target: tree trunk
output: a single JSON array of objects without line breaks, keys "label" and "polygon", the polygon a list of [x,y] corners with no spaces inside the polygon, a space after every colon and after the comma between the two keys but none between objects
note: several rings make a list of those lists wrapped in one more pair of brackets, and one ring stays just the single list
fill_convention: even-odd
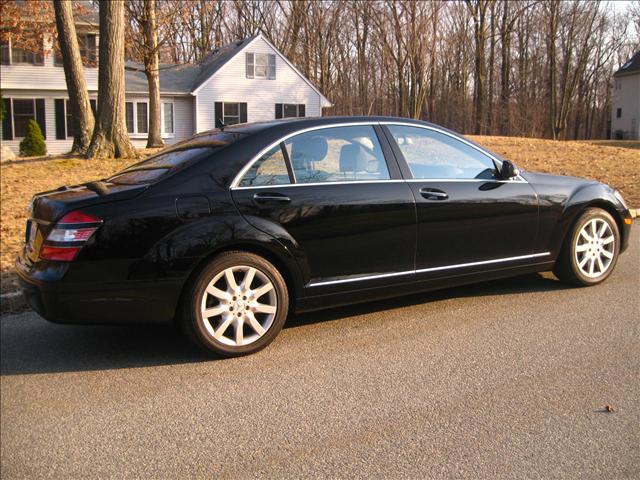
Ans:
[{"label": "tree trunk", "polygon": [[510,132],[510,71],[511,67],[510,63],[511,55],[510,47],[511,37],[511,32],[509,22],[509,0],[503,0],[503,15],[500,33],[501,43],[501,74],[500,113],[500,134],[509,136]]},{"label": "tree trunk", "polygon": [[78,43],[73,15],[73,5],[71,0],[55,0],[54,5],[55,15],[59,46],[61,51],[72,119],[75,127],[74,139],[71,152],[77,154],[85,154],[89,146],[93,132],[95,123],[94,116],[92,111],[85,79],[82,60]]},{"label": "tree trunk", "polygon": [[86,154],[87,158],[137,158],[137,153],[130,140],[127,132],[125,114],[125,82],[124,59],[124,3],[117,1],[101,0],[99,13],[100,21],[100,35],[98,93],[98,105],[97,118],[90,146]]},{"label": "tree trunk", "polygon": [[548,43],[548,66],[549,70],[548,75],[549,116],[548,120],[550,133],[553,139],[557,139],[556,123],[557,109],[556,59],[556,41],[558,13],[558,5],[553,1],[549,1],[549,20]]},{"label": "tree trunk", "polygon": [[145,39],[144,59],[145,73],[148,81],[149,95],[149,127],[147,148],[163,147],[163,143],[161,135],[161,115],[159,71],[158,44],[156,22],[156,9],[155,0],[144,0],[144,13],[145,21],[143,24],[143,31]]}]

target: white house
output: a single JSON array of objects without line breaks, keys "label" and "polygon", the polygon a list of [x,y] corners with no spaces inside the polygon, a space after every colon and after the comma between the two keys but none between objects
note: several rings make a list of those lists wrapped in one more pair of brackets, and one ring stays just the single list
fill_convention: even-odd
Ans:
[{"label": "white house", "polygon": [[[166,144],[173,143],[199,132],[215,128],[218,117],[226,124],[262,121],[286,117],[321,116],[323,108],[331,105],[325,96],[307,79],[261,34],[217,48],[199,65],[161,65],[160,75],[162,136]],[[43,54],[35,54],[12,47],[11,42],[1,45],[1,62],[0,84],[6,113],[0,133],[3,143],[17,153],[20,142],[25,134],[27,122],[31,119],[37,120],[45,136],[48,153],[62,153],[70,150],[73,139],[72,118],[68,110],[66,84],[61,60],[51,53],[51,40],[44,40]],[[141,65],[128,63],[125,71],[127,128],[135,147],[145,147],[148,129],[148,84]],[[77,27],[86,80],[92,104],[95,108],[98,86],[97,51],[99,39],[95,23],[78,21]]]},{"label": "white house", "polygon": [[632,58],[623,65],[613,76],[613,91],[611,125],[611,138],[616,139],[631,139],[640,140],[640,50]]}]

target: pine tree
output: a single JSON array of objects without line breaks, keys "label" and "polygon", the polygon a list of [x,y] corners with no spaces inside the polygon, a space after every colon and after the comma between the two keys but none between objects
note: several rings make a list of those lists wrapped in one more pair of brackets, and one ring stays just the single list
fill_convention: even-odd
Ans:
[{"label": "pine tree", "polygon": [[19,148],[21,156],[41,156],[46,155],[47,151],[44,137],[40,128],[40,127],[34,119],[28,121],[26,135],[20,143]]}]

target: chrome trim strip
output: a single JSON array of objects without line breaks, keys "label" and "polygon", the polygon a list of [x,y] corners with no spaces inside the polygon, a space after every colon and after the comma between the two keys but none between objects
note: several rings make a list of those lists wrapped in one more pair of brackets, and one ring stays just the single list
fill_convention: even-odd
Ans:
[{"label": "chrome trim strip", "polygon": [[439,128],[431,126],[398,121],[383,121],[378,123],[381,125],[395,125],[406,126],[425,129],[435,131],[441,133],[461,142],[467,145],[484,154],[493,160],[502,164],[502,161],[495,157],[490,153],[484,149],[472,143],[467,140],[461,135],[453,134]]},{"label": "chrome trim strip", "polygon": [[463,183],[486,183],[490,182],[495,183],[527,183],[525,179],[520,180],[516,179],[503,180],[495,179],[429,179],[416,179],[415,178],[411,179],[403,180],[408,183],[429,183],[433,182],[448,183],[458,182]]},{"label": "chrome trim strip", "polygon": [[299,187],[306,186],[317,186],[338,185],[361,184],[398,183],[404,183],[406,180],[398,179],[391,179],[387,180],[374,180],[352,181],[348,181],[320,182],[298,183],[293,184],[291,183],[286,184],[266,185],[238,186],[230,188],[233,190],[258,189],[265,188]]},{"label": "chrome trim strip", "polygon": [[318,282],[311,283],[306,286],[310,287],[323,286],[336,284],[349,283],[358,281],[378,279],[404,275],[415,274],[415,269],[410,271],[399,272],[384,274],[380,274],[357,277],[347,279],[337,280]]},{"label": "chrome trim strip", "polygon": [[415,270],[415,273],[421,273],[451,269],[482,265],[505,262],[521,260],[546,256],[550,255],[550,252],[543,252],[545,253],[540,253],[520,256],[510,257],[485,261],[473,262],[448,266],[436,267]]},{"label": "chrome trim strip", "polygon": [[[463,143],[487,156],[495,162],[499,162],[500,166],[503,162],[488,151],[468,141],[461,135],[453,134],[439,128],[431,126],[398,121],[383,121],[378,123],[381,125],[397,125],[421,128],[438,132],[448,136]],[[517,175],[517,180],[503,180],[500,182],[506,182],[529,183],[521,175]],[[415,180],[430,181],[441,181],[443,180],[429,179],[408,179],[407,181]],[[460,181],[465,179],[447,179],[451,181]]]},{"label": "chrome trim strip", "polygon": [[308,284],[308,287],[324,286],[338,284],[355,282],[357,281],[370,280],[405,275],[414,274],[453,269],[482,265],[513,261],[549,256],[550,252],[541,253],[519,256],[496,259],[484,261],[474,262],[437,267],[384,274],[369,275],[347,279],[318,282]]},{"label": "chrome trim strip", "polygon": [[336,128],[350,126],[373,126],[379,123],[378,122],[365,121],[340,123],[328,125],[322,125],[310,127],[293,132],[286,135],[264,148],[247,163],[234,178],[230,185],[230,188],[240,188],[239,183],[244,175],[258,159],[270,150],[279,144],[294,136],[311,131],[329,128]]},{"label": "chrome trim strip", "polygon": [[[489,152],[467,141],[464,137],[453,134],[436,127],[406,122],[396,121],[360,121],[358,122],[350,122],[327,125],[319,125],[295,131],[286,135],[264,148],[245,165],[234,178],[230,185],[230,189],[251,188],[257,188],[253,186],[247,187],[238,186],[244,175],[258,159],[274,147],[292,137],[300,134],[322,129],[335,128],[351,126],[397,125],[421,128],[438,132],[444,134],[461,142],[473,148],[487,156],[502,165],[502,161],[495,157]],[[458,181],[475,180],[477,179],[405,179],[405,181]],[[517,180],[501,180],[479,179],[476,181],[492,181],[520,183],[528,183],[522,176],[518,175]],[[289,184],[279,185],[279,187],[290,185],[313,185],[311,184],[299,184]],[[346,184],[349,182],[327,182],[322,184],[332,183],[341,184]],[[383,182],[396,181],[398,180],[382,180],[370,182]],[[354,183],[364,183],[362,182],[351,182]]]}]

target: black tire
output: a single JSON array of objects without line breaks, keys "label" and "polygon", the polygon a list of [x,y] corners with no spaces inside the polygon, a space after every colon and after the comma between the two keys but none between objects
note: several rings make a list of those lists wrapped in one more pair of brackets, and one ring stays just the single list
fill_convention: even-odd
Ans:
[{"label": "black tire", "polygon": [[[580,216],[566,238],[554,269],[554,274],[562,281],[580,286],[591,286],[602,282],[607,279],[614,269],[618,258],[620,245],[620,235],[617,223],[613,217],[606,211],[599,208],[587,208]],[[598,245],[597,241],[590,242],[585,238],[580,239],[590,248],[589,243],[593,243],[593,251],[589,251],[576,253],[578,239],[583,228],[594,220],[602,226],[601,222],[606,222],[614,238],[612,247],[603,245]],[[612,254],[613,256],[603,272],[597,266],[591,277],[588,272],[584,272],[578,262],[586,261],[584,268],[591,265],[591,260],[585,256],[593,255],[594,266],[597,259],[599,247],[607,249],[607,254]]]},{"label": "black tire", "polygon": [[[195,344],[207,352],[226,357],[240,356],[257,352],[271,343],[281,330],[287,318],[289,306],[289,297],[286,283],[277,269],[265,259],[252,253],[237,251],[228,251],[220,254],[201,270],[187,288],[182,306],[181,323],[182,329]],[[211,294],[204,295],[214,278],[223,275],[213,286],[227,285],[225,270],[232,268],[236,269],[253,268],[256,272],[253,282],[253,292],[260,290],[260,285],[256,288],[256,282],[269,280],[275,293],[275,314],[253,312],[254,319],[267,326],[261,335],[244,316],[245,308],[248,312],[253,299],[238,296],[224,304]],[[235,328],[244,321],[246,325],[240,329],[244,332],[242,338],[245,342],[257,334],[258,338],[245,345],[228,344],[237,341]],[[228,306],[222,314],[205,319],[202,312],[203,308],[216,309]],[[243,281],[242,270],[235,272],[234,280],[240,285]],[[233,323],[228,323],[219,339],[214,338],[212,331],[217,335],[220,329],[228,321]],[[267,294],[273,301],[273,297],[270,291],[253,300],[263,300]],[[235,316],[242,317],[241,323]],[[207,304],[203,307],[203,301]]]}]

